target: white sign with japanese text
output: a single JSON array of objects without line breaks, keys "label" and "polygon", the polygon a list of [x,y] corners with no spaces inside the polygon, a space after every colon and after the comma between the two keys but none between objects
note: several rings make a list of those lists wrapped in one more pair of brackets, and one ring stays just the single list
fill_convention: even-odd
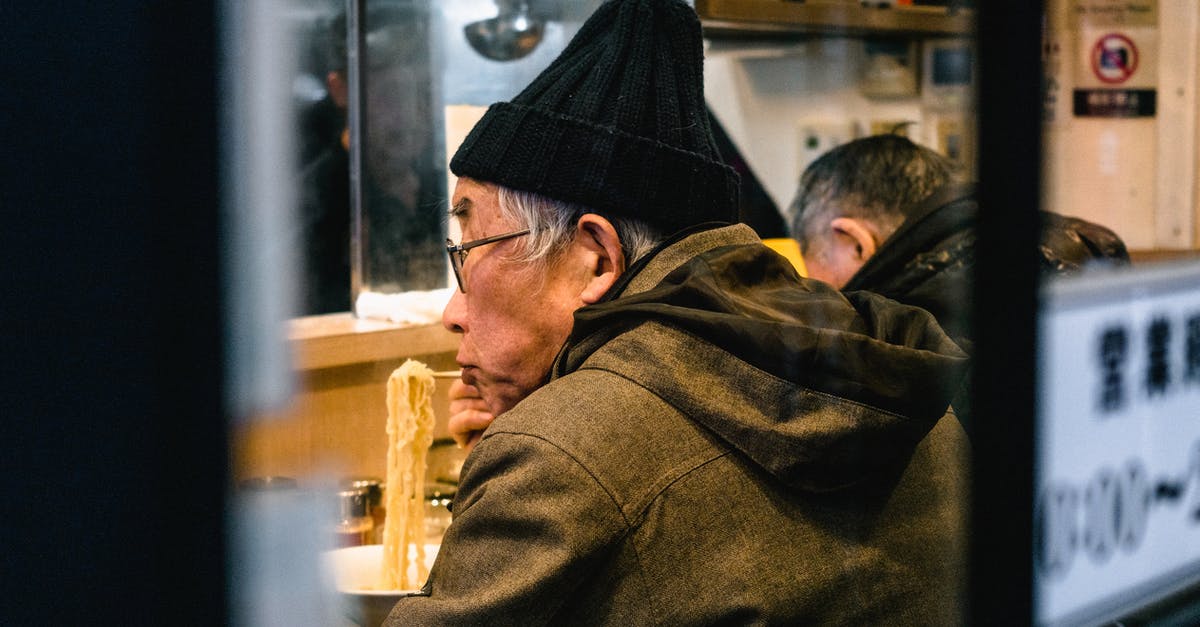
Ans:
[{"label": "white sign with japanese text", "polygon": [[1200,262],[1060,280],[1045,288],[1039,327],[1037,450],[1034,545],[1036,622],[1049,625],[1091,624],[1111,619],[1200,582]]}]

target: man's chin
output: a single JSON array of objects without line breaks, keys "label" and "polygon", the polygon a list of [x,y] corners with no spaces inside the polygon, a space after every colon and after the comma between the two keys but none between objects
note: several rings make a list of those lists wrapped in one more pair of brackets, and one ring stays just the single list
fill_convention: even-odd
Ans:
[{"label": "man's chin", "polygon": [[464,384],[478,388],[479,388],[479,383],[477,377],[477,369],[471,366],[460,366],[460,378]]},{"label": "man's chin", "polygon": [[502,384],[495,384],[491,386],[485,385],[479,388],[481,397],[489,408],[493,416],[498,416],[512,408],[528,395],[519,393],[510,386]]}]

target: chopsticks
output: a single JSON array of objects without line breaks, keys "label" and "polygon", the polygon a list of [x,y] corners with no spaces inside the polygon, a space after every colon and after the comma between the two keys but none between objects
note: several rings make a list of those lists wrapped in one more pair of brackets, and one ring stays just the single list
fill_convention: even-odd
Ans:
[{"label": "chopsticks", "polygon": [[461,378],[461,370],[456,370],[452,371],[436,371],[431,374],[436,379],[456,379]]}]

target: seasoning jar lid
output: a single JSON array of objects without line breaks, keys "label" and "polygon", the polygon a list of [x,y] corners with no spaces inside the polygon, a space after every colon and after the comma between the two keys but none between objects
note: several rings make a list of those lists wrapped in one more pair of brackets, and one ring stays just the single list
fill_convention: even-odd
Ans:
[{"label": "seasoning jar lid", "polygon": [[349,477],[344,479],[340,482],[343,489],[360,489],[366,491],[368,502],[368,506],[372,508],[381,505],[382,501],[383,485],[383,481],[376,477]]},{"label": "seasoning jar lid", "polygon": [[455,496],[457,489],[457,484],[438,481],[427,481],[424,486],[424,495],[426,499],[451,499]]},{"label": "seasoning jar lid", "polygon": [[338,491],[339,516],[341,520],[349,520],[368,516],[369,512],[369,499],[367,490],[360,488],[352,488]]}]

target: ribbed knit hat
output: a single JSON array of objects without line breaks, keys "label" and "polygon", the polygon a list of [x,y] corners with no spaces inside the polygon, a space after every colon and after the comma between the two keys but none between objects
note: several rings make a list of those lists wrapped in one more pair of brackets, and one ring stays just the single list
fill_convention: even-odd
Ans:
[{"label": "ribbed knit hat", "polygon": [[703,85],[703,47],[699,21],[693,9],[679,0],[610,0],[596,10],[556,60],[511,101],[492,104],[452,158],[450,168],[456,174],[583,205],[606,214],[642,219],[666,233],[709,221],[737,221],[738,175],[721,160],[706,113]]}]

